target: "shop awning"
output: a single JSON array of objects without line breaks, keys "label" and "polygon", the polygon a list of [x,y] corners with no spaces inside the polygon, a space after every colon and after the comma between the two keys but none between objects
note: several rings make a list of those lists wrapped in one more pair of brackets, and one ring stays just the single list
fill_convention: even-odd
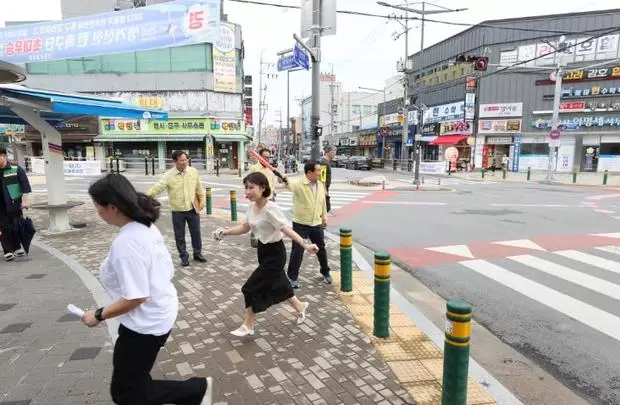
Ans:
[{"label": "shop awning", "polygon": [[150,142],[160,141],[173,142],[201,142],[205,140],[205,135],[197,134],[192,134],[184,135],[180,134],[168,135],[163,134],[159,135],[147,135],[143,134],[137,135],[131,135],[101,135],[93,138],[93,142],[139,142],[143,141]]},{"label": "shop awning", "polygon": [[0,85],[0,96],[5,97],[8,102],[0,106],[0,122],[23,124],[27,124],[23,119],[11,111],[6,105],[14,103],[39,110],[42,118],[49,122],[56,122],[77,116],[100,116],[118,118],[141,119],[153,119],[168,120],[168,113],[164,111],[149,109],[134,105],[127,104],[122,102],[84,94],[35,89],[18,85]]},{"label": "shop awning", "polygon": [[438,136],[434,135],[430,135],[428,136],[422,136],[420,137],[420,141],[425,142],[431,142],[438,138]]},{"label": "shop awning", "polygon": [[440,136],[436,139],[431,142],[431,144],[436,145],[453,145],[458,143],[468,138],[469,135],[443,135],[445,136]]},{"label": "shop awning", "polygon": [[243,142],[248,141],[247,137],[245,135],[237,134],[212,134],[212,136],[216,142]]}]

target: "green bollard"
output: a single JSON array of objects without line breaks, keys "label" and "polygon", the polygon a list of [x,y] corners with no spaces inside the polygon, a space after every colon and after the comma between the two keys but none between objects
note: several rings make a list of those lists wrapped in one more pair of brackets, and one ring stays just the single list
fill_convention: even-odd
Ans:
[{"label": "green bollard", "polygon": [[506,180],[507,173],[507,169],[504,168],[503,171],[502,176],[503,180]]},{"label": "green bollard", "polygon": [[352,292],[352,233],[351,229],[341,228],[340,231],[340,267],[341,283],[340,292]]},{"label": "green bollard", "polygon": [[483,180],[485,177],[485,173],[486,171],[484,167],[481,169],[481,174]]},{"label": "green bollard", "polygon": [[531,179],[531,167],[528,166],[527,173],[527,181],[530,181]]},{"label": "green bollard", "polygon": [[231,217],[231,221],[236,223],[237,219],[237,200],[236,191],[232,190],[230,192],[230,199]]},{"label": "green bollard", "polygon": [[389,338],[389,321],[390,299],[390,287],[391,259],[390,254],[379,252],[375,254],[375,269],[374,292],[374,321],[373,336],[381,338]]},{"label": "green bollard", "polygon": [[607,185],[608,177],[608,170],[605,170],[604,172],[603,181],[603,185]]},{"label": "green bollard", "polygon": [[206,211],[207,215],[212,215],[212,189],[210,188],[206,188]]},{"label": "green bollard", "polygon": [[575,184],[577,179],[577,170],[575,169],[573,169],[572,176],[572,183]]},{"label": "green bollard", "polygon": [[445,334],[443,371],[442,400],[441,405],[467,405],[468,370],[470,349],[472,305],[462,300],[450,300],[447,304],[447,318]]}]

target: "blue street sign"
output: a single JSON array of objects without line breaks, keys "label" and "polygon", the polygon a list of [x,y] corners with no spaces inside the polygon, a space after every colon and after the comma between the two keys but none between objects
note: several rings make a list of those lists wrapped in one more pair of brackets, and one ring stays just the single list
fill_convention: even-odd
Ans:
[{"label": "blue street sign", "polygon": [[293,55],[288,55],[290,56],[284,56],[279,59],[277,65],[278,71],[297,70],[300,68],[298,64],[296,62]]},{"label": "blue street sign", "polygon": [[397,113],[398,115],[402,115],[404,114],[404,110],[401,106],[400,108],[398,108]]},{"label": "blue street sign", "polygon": [[303,48],[297,43],[295,43],[293,55],[294,59],[298,66],[304,68],[305,70],[309,70],[310,65],[309,56]]}]

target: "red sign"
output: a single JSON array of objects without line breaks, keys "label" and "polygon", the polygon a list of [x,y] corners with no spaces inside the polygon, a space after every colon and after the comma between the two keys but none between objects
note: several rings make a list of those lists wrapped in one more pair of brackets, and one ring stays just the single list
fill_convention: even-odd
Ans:
[{"label": "red sign", "polygon": [[581,111],[585,110],[586,106],[586,103],[582,101],[578,102],[562,102],[559,107],[560,111]]},{"label": "red sign", "polygon": [[253,125],[253,111],[252,107],[246,107],[245,110],[244,115],[245,113],[245,124],[248,125]]}]

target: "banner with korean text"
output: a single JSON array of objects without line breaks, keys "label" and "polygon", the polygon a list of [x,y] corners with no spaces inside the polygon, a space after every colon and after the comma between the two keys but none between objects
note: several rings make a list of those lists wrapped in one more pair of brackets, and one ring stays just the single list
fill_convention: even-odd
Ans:
[{"label": "banner with korean text", "polygon": [[0,60],[12,63],[22,63],[57,60],[127,52],[132,52],[207,42],[212,43],[218,41],[220,21],[220,0],[179,0],[155,5],[62,20],[13,26],[0,30]]},{"label": "banner with korean text", "polygon": [[237,68],[235,50],[235,25],[221,22],[219,28],[219,39],[214,43],[213,50],[214,85],[213,90],[216,92],[222,92],[235,93],[237,86]]}]

